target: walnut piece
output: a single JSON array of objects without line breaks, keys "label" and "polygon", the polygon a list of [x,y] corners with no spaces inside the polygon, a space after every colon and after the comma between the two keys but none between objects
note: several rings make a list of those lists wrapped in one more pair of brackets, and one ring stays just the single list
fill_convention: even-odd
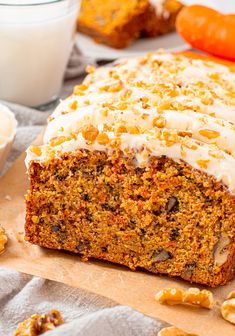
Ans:
[{"label": "walnut piece", "polygon": [[189,288],[184,294],[184,302],[187,303],[199,306],[205,308],[211,309],[213,306],[214,301],[212,292],[209,291],[204,289],[200,291],[198,288]]},{"label": "walnut piece", "polygon": [[158,302],[167,304],[171,305],[175,305],[183,303],[183,290],[176,288],[167,288],[160,291],[156,294],[155,298]]},{"label": "walnut piece", "polygon": [[0,226],[0,252],[1,254],[4,250],[5,246],[7,242],[8,241],[7,236],[4,229]]},{"label": "walnut piece", "polygon": [[32,315],[30,318],[20,323],[17,328],[14,335],[17,336],[35,336],[40,335],[46,332],[47,331],[51,330],[60,325],[64,323],[64,321],[59,311],[55,310],[52,310],[47,314],[40,315],[36,314]]},{"label": "walnut piece", "polygon": [[230,239],[226,233],[222,233],[219,239],[214,248],[214,261],[215,265],[220,267],[221,266],[227,261],[229,250],[228,252],[228,247],[230,243]]},{"label": "walnut piece", "polygon": [[161,330],[158,334],[158,336],[198,336],[195,334],[193,334],[185,332],[182,330],[172,326],[173,327],[167,327]]},{"label": "walnut piece", "polygon": [[156,294],[155,298],[158,302],[167,304],[171,305],[184,304],[188,304],[196,306],[205,308],[210,309],[213,307],[214,302],[213,298],[213,294],[210,291],[206,290],[201,290],[201,291],[197,288],[189,288],[189,289],[185,291],[181,289],[175,288],[167,288],[160,291]]},{"label": "walnut piece", "polygon": [[221,307],[221,313],[224,319],[233,324],[235,324],[235,293],[234,291],[230,293],[228,297],[223,303]]}]

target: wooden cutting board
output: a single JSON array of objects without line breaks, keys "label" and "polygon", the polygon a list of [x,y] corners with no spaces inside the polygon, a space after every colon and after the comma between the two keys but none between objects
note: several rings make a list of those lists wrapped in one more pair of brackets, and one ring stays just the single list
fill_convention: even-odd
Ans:
[{"label": "wooden cutting board", "polygon": [[[18,271],[60,282],[104,296],[121,304],[127,305],[152,317],[160,319],[192,333],[196,333],[201,336],[208,336],[223,335],[230,336],[235,335],[235,326],[222,319],[220,312],[220,305],[228,293],[235,288],[235,281],[225,286],[212,290],[218,303],[213,310],[208,310],[182,306],[171,306],[161,305],[154,300],[155,293],[161,289],[168,287],[188,288],[193,286],[186,282],[173,278],[169,278],[165,276],[155,275],[145,272],[133,272],[126,268],[106,262],[91,260],[85,263],[80,260],[79,256],[68,252],[50,250],[32,245],[23,240],[23,234],[18,233],[24,231],[25,205],[24,198],[28,185],[26,170],[24,163],[25,154],[22,154],[5,176],[0,179],[0,223],[6,230],[9,240],[5,251],[0,257],[0,266],[14,269]],[[41,137],[38,137],[37,143],[41,143]],[[191,57],[195,57],[195,54],[186,54]]]}]

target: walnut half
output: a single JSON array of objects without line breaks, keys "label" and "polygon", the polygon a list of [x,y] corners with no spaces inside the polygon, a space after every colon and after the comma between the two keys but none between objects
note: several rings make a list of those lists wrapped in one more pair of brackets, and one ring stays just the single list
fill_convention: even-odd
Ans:
[{"label": "walnut half", "polygon": [[233,324],[235,324],[235,291],[233,291],[229,293],[226,299],[223,303],[221,307],[221,313],[224,319]]},{"label": "walnut half", "polygon": [[195,334],[193,334],[185,332],[184,331],[173,326],[171,327],[167,327],[161,330],[158,334],[158,336],[198,336]]},{"label": "walnut half", "polygon": [[51,330],[60,325],[64,323],[64,321],[59,311],[55,310],[52,310],[47,314],[40,315],[36,314],[32,315],[30,318],[20,323],[17,328],[14,335],[17,336],[37,336],[42,334],[46,332],[47,331]]},{"label": "walnut half", "polygon": [[4,250],[5,246],[7,242],[8,241],[7,236],[4,229],[0,226],[0,252],[1,254]]},{"label": "walnut half", "polygon": [[201,291],[197,288],[189,288],[189,289],[185,291],[181,289],[175,288],[167,288],[160,291],[156,294],[155,298],[158,302],[167,304],[171,305],[182,304],[188,304],[196,306],[205,308],[210,309],[213,307],[214,302],[213,298],[213,294],[210,291],[206,290],[201,290]]},{"label": "walnut half", "polygon": [[215,266],[221,267],[227,260],[229,252],[228,248],[230,243],[230,239],[226,233],[222,233],[219,239],[214,248],[214,260]]}]

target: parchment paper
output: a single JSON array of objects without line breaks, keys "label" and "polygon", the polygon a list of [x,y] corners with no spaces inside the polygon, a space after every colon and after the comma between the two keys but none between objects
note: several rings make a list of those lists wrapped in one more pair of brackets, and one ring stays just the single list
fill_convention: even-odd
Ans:
[{"label": "parchment paper", "polygon": [[[14,269],[18,271],[60,282],[87,290],[114,300],[121,304],[134,308],[151,317],[160,319],[192,333],[196,333],[201,336],[235,336],[235,326],[222,319],[220,312],[220,305],[231,290],[235,290],[235,280],[224,286],[212,290],[217,303],[213,310],[199,309],[194,307],[161,305],[154,300],[155,293],[161,289],[168,287],[188,288],[193,286],[203,288],[202,286],[193,285],[175,278],[171,278],[144,272],[133,272],[126,268],[106,262],[91,260],[85,263],[81,261],[78,255],[61,251],[55,251],[31,245],[23,240],[23,234],[18,233],[24,231],[25,209],[24,197],[28,185],[24,160],[25,154],[22,154],[9,171],[0,180],[0,223],[6,230],[9,240],[6,250],[0,257],[0,265]],[[199,57],[193,53],[186,52],[186,56]],[[41,143],[40,136],[36,142]],[[221,61],[227,64],[232,64],[227,62]]]}]

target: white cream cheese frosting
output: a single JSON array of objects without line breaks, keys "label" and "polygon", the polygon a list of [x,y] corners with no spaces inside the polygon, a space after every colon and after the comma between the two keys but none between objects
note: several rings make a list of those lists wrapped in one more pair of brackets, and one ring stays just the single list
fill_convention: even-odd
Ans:
[{"label": "white cream cheese frosting", "polygon": [[165,0],[150,0],[150,4],[155,8],[156,12],[156,14],[159,16],[163,16],[166,20],[170,15],[169,10],[168,12],[166,8],[165,10],[164,3],[167,1]]},{"label": "white cream cheese frosting", "polygon": [[[70,152],[80,148],[85,148],[92,150],[112,151],[112,141],[117,141],[121,150],[125,153],[130,150],[135,153],[136,165],[143,166],[147,165],[151,156],[158,156],[165,155],[180,163],[181,159],[193,167],[214,176],[217,180],[223,182],[231,192],[235,194],[235,69],[230,67],[205,60],[190,59],[176,54],[162,53],[157,53],[138,58],[123,60],[114,66],[95,69],[89,68],[90,73],[81,85],[76,87],[73,95],[61,102],[50,118],[44,137],[44,145],[36,149],[32,147],[28,149],[26,161],[28,166],[31,160],[42,162],[49,160],[53,156],[59,157],[61,153]],[[89,140],[89,127],[96,130],[96,137]],[[83,132],[87,126],[88,136]]]}]

